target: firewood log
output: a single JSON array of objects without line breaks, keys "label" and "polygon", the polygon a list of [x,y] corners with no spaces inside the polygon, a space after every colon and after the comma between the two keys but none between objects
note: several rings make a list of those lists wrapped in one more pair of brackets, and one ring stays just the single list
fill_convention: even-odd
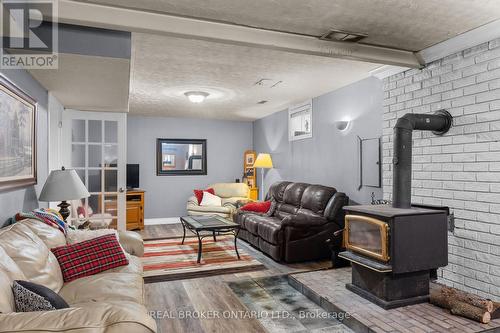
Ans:
[{"label": "firewood log", "polygon": [[496,319],[500,318],[500,303],[498,302],[493,302],[493,311],[491,313],[491,319]]},{"label": "firewood log", "polygon": [[431,289],[430,294],[430,303],[440,307],[443,308],[448,309],[452,308],[450,302],[454,300],[442,294],[439,290]]},{"label": "firewood log", "polygon": [[485,299],[473,294],[468,293],[463,291],[440,284],[434,283],[431,287],[432,292],[440,293],[449,298],[457,300],[474,306],[484,310],[491,313],[494,309],[493,302],[490,300]]},{"label": "firewood log", "polygon": [[475,306],[464,302],[458,301],[453,301],[451,305],[452,306],[450,310],[452,314],[464,317],[486,324],[490,322],[491,318],[490,313],[481,308]]},{"label": "firewood log", "polygon": [[465,292],[439,284],[431,284],[430,293],[430,303],[443,308],[449,309],[452,314],[461,316],[483,323],[488,323],[491,319],[491,315],[489,309],[493,310],[493,302]]}]

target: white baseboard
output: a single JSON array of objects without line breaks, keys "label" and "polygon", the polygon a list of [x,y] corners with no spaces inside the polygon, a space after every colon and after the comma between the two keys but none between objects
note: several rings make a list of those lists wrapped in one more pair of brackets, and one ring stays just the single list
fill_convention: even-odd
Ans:
[{"label": "white baseboard", "polygon": [[178,217],[170,217],[168,218],[157,218],[145,219],[144,222],[145,225],[154,225],[171,224],[175,224],[180,223],[180,218]]}]

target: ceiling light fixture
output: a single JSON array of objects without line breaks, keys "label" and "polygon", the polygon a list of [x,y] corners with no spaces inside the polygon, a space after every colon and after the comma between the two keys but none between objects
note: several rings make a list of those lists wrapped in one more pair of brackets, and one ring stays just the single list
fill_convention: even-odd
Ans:
[{"label": "ceiling light fixture", "polygon": [[205,92],[199,91],[188,91],[190,92],[185,92],[184,95],[188,98],[190,102],[198,104],[204,102],[205,100],[209,95],[210,94]]}]

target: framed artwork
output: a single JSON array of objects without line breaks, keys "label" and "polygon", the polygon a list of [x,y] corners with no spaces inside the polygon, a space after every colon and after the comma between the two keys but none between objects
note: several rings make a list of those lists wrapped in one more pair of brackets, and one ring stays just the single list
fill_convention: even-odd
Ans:
[{"label": "framed artwork", "polygon": [[255,176],[255,168],[250,167],[250,168],[247,167],[245,171],[245,174],[247,178],[250,178]]},{"label": "framed artwork", "polygon": [[289,141],[292,141],[304,139],[312,137],[312,99],[299,104],[289,107],[289,116],[288,120],[289,134]]},{"label": "framed artwork", "polygon": [[254,188],[255,186],[255,182],[253,178],[247,180],[247,184],[250,188]]},{"label": "framed artwork", "polygon": [[246,155],[246,162],[245,160],[246,165],[253,165],[255,161],[255,159],[254,154],[250,154],[252,153]]},{"label": "framed artwork", "polygon": [[207,142],[203,139],[163,139],[157,138],[157,176],[182,175],[207,175]]},{"label": "framed artwork", "polygon": [[36,184],[37,180],[36,149],[36,131],[37,109],[36,102],[7,79],[0,74],[0,191],[8,189]]}]

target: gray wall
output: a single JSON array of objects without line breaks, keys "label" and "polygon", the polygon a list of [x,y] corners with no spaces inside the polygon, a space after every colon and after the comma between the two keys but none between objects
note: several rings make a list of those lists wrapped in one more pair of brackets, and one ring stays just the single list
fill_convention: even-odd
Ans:
[{"label": "gray wall", "polygon": [[[292,142],[288,142],[288,134],[287,109],[254,122],[254,149],[258,152],[268,152],[272,154],[274,168],[266,172],[265,181],[266,193],[270,184],[279,180],[287,180],[321,184],[335,187],[340,191],[346,192],[351,199],[359,203],[367,203],[371,201],[371,193],[375,192],[376,198],[381,198],[382,192],[380,188],[364,187],[358,192],[358,163],[357,136],[364,138],[378,137],[382,135],[382,85],[380,80],[372,77],[313,99],[313,138]],[[334,123],[345,118],[353,119],[350,128],[345,132],[339,132],[335,127]],[[261,171],[257,170],[257,180],[260,188]]]},{"label": "gray wall", "polygon": [[37,101],[37,126],[36,130],[37,134],[37,161],[38,181],[37,185],[9,191],[0,192],[0,225],[7,219],[12,216],[21,211],[30,211],[41,206],[46,207],[45,203],[39,203],[37,199],[39,193],[47,177],[48,171],[48,149],[47,145],[48,139],[48,93],[29,73],[21,69],[14,70],[1,70],[0,73]]},{"label": "gray wall", "polygon": [[[215,182],[233,182],[237,178],[241,179],[243,171],[243,152],[252,147],[252,123],[214,120],[184,118],[150,117],[128,116],[127,123],[127,163],[140,163],[140,186],[147,190],[145,201],[145,218],[154,218],[177,217],[186,214],[186,206],[187,198],[192,195],[194,189],[204,188],[208,185]],[[204,176],[156,176],[156,138],[174,138],[207,139],[208,174]]]}]

